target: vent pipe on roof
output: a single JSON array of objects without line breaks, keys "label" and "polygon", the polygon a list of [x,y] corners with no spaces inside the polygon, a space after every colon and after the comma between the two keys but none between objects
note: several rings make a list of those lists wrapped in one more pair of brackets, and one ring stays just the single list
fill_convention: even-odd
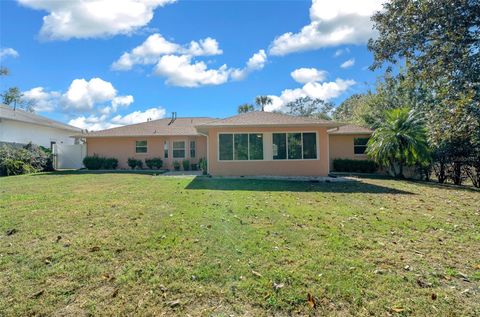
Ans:
[{"label": "vent pipe on roof", "polygon": [[172,115],[171,120],[168,125],[170,125],[175,121],[177,117],[177,113],[176,112],[172,112]]}]

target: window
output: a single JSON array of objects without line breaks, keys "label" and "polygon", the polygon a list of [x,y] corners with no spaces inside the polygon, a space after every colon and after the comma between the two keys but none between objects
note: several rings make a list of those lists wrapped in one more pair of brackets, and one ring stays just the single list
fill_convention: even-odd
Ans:
[{"label": "window", "polygon": [[263,134],[249,134],[249,159],[252,160],[263,160]]},{"label": "window", "polygon": [[366,149],[369,138],[354,138],[354,154],[365,154]]},{"label": "window", "polygon": [[219,159],[222,160],[233,160],[233,134],[220,134],[219,137]]},{"label": "window", "polygon": [[288,145],[288,159],[302,159],[302,146],[301,133],[289,133],[287,137]]},{"label": "window", "polygon": [[273,136],[273,160],[282,160],[286,159],[290,160],[305,159],[317,159],[317,154],[316,133],[273,133],[272,138]]},{"label": "window", "polygon": [[273,159],[276,160],[281,160],[286,159],[286,152],[287,154],[286,146],[286,134],[284,133],[274,133],[273,136]]},{"label": "window", "polygon": [[303,149],[303,159],[316,159],[317,157],[316,137],[316,133],[303,133],[302,135]]},{"label": "window", "polygon": [[148,149],[147,145],[147,141],[145,140],[141,141],[136,141],[136,153],[147,153],[147,149]]},{"label": "window", "polygon": [[219,134],[219,160],[263,160],[263,134],[254,134],[243,133],[241,134]]},{"label": "window", "polygon": [[234,160],[248,160],[248,134],[235,134],[234,137]]},{"label": "window", "polygon": [[164,158],[167,159],[168,157],[169,152],[168,149],[168,142],[166,141],[164,141]]},{"label": "window", "polygon": [[195,158],[196,156],[196,141],[190,141],[190,158]]},{"label": "window", "polygon": [[173,144],[172,148],[173,152],[173,158],[185,158],[185,141],[174,141]]}]

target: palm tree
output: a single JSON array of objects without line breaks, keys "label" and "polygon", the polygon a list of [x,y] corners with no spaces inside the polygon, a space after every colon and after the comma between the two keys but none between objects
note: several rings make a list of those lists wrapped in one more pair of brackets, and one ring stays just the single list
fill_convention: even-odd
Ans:
[{"label": "palm tree", "polygon": [[375,161],[381,165],[390,168],[395,177],[403,178],[403,167],[426,162],[429,158],[429,151],[426,134],[423,122],[414,111],[407,108],[400,108],[391,110],[386,112],[386,119],[372,135],[367,145],[367,154]]},{"label": "palm tree", "polygon": [[255,98],[255,102],[259,108],[263,111],[265,110],[265,106],[268,105],[272,104],[273,102],[272,98],[271,98],[267,96],[258,96]]},{"label": "palm tree", "polygon": [[243,104],[239,106],[238,107],[238,113],[245,113],[254,111],[254,106],[251,104],[246,103],[244,104]]}]

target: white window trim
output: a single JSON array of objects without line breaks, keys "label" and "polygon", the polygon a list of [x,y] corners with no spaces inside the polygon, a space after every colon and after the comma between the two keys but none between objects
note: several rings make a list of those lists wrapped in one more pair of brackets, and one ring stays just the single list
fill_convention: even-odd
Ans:
[{"label": "white window trim", "polygon": [[[288,132],[272,132],[272,148],[273,146],[273,134],[286,134],[286,158],[284,159],[274,159],[272,154],[272,161],[310,161],[319,160],[320,155],[319,148],[319,142],[318,131],[290,131]],[[288,134],[296,134],[294,133],[299,133],[301,134],[302,158],[300,159],[289,159],[288,154]],[[308,159],[303,158],[303,133],[315,133],[316,137],[316,158],[312,158]]]},{"label": "white window trim", "polygon": [[[163,147],[163,158],[165,159],[169,159],[171,158],[170,153],[170,149],[169,142],[168,140],[164,140]],[[165,156],[165,149],[167,152],[167,156]],[[166,145],[166,150],[165,148]]]},{"label": "white window trim", "polygon": [[[295,162],[320,160],[320,155],[319,132],[317,131],[306,130],[308,131],[280,131],[276,132],[266,131],[262,131],[254,132],[256,131],[242,132],[233,132],[223,131],[217,133],[217,144],[216,148],[217,154],[217,161],[220,162],[256,162],[267,161],[271,162],[276,161],[290,161]],[[263,146],[263,160],[220,160],[220,135],[223,134],[262,134],[264,143]],[[302,159],[288,159],[288,151],[286,159],[273,159],[273,154],[270,159],[265,157],[266,152],[265,145],[266,135],[269,134],[272,136],[271,140],[271,144],[267,145],[273,147],[273,134],[278,133],[286,133],[284,134],[293,133],[302,133]],[[315,133],[316,137],[316,151],[317,157],[313,159],[303,159],[303,133]],[[288,136],[287,138],[287,152],[288,150]],[[232,142],[234,141],[233,139],[234,137],[232,135]]]},{"label": "white window trim", "polygon": [[[135,145],[134,143],[135,150],[135,154],[138,155],[147,155],[149,151],[148,150],[149,146],[148,145],[148,140],[135,140]],[[142,142],[140,141],[145,141],[147,142],[146,149],[147,147],[147,151],[145,152],[140,152],[142,153],[137,152],[137,147],[136,142]]]},{"label": "white window trim", "polygon": [[[232,153],[232,158],[236,157],[235,156],[234,139],[234,135],[237,134],[248,134],[246,135],[255,134],[262,134],[262,142],[266,141],[265,140],[265,133],[267,132],[219,132],[217,135],[217,161],[224,162],[252,162],[269,161],[265,159],[265,149],[264,144],[262,144],[263,152],[263,159],[259,160],[258,159],[254,160],[246,159],[248,160],[221,160],[220,157],[220,135],[232,134],[232,144],[233,148]],[[249,159],[250,157],[250,151],[249,147],[250,143],[249,141],[250,139],[248,136],[247,140],[248,138],[247,153]]]},{"label": "white window trim", "polygon": [[[194,159],[197,157],[197,141],[195,140],[190,140],[189,143],[189,158]],[[195,144],[194,150],[195,152],[195,156],[192,157],[191,155],[192,147],[191,148],[192,142]]]},{"label": "white window trim", "polygon": [[[187,141],[185,140],[172,140],[172,152],[171,150],[172,155],[172,159],[186,159],[187,157],[186,153],[187,151]],[[174,157],[174,151],[177,150],[183,150],[181,149],[175,149],[174,147],[174,143],[176,142],[183,142],[184,144],[184,149],[183,147],[184,152],[184,156],[182,157]]]}]

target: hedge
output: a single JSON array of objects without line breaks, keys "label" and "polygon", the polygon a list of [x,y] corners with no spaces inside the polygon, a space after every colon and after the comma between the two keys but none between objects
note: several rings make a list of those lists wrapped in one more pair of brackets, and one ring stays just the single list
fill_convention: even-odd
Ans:
[{"label": "hedge", "polygon": [[148,168],[153,169],[158,169],[162,168],[163,164],[163,162],[161,158],[148,158],[150,159],[145,159],[145,164],[146,164]]},{"label": "hedge", "polygon": [[136,168],[141,169],[143,168],[143,161],[138,159],[132,158],[128,158],[127,163],[128,165],[132,170]]},{"label": "hedge", "polygon": [[98,156],[99,155],[95,154],[92,156],[87,156],[83,159],[83,163],[86,168],[90,170],[109,169],[116,169],[118,165],[118,160],[115,158],[110,158]]},{"label": "hedge", "polygon": [[374,162],[370,160],[362,160],[342,159],[333,159],[333,168],[335,172],[343,172],[366,173],[373,173],[378,170],[378,165]]}]

